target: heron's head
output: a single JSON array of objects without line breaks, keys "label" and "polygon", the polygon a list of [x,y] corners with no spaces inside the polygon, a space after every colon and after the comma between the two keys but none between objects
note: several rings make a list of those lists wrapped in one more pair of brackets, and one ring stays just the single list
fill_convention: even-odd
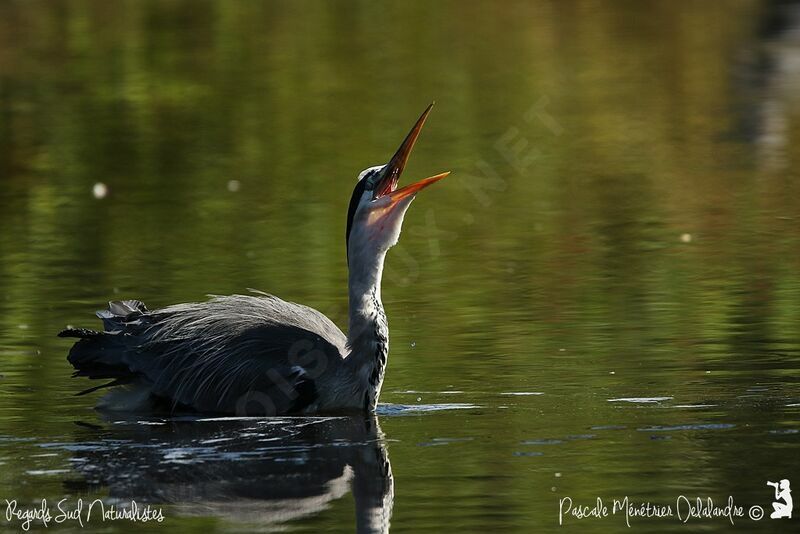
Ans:
[{"label": "heron's head", "polygon": [[398,181],[433,104],[431,104],[420,117],[388,164],[369,168],[360,174],[349,204],[346,238],[348,261],[357,256],[379,256],[397,243],[405,213],[418,192],[433,183],[447,176],[449,172],[442,173],[416,182],[398,189]]}]

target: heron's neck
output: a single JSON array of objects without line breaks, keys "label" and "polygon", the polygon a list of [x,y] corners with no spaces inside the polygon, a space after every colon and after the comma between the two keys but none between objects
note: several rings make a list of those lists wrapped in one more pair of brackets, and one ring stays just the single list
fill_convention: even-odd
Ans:
[{"label": "heron's neck", "polygon": [[351,344],[370,332],[372,328],[368,328],[373,322],[376,314],[383,314],[383,307],[381,301],[381,282],[385,253],[368,258],[353,257],[350,262],[349,275],[349,321],[348,340]]},{"label": "heron's neck", "polygon": [[381,299],[381,282],[385,252],[368,258],[351,256],[349,274],[349,318],[348,341],[350,352],[347,358],[367,391],[369,399],[364,400],[374,409],[382,382],[388,354],[388,325]]}]

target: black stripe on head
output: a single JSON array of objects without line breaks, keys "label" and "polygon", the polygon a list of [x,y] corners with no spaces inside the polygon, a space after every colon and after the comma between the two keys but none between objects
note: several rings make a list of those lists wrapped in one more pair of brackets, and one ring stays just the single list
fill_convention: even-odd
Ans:
[{"label": "black stripe on head", "polygon": [[359,181],[355,187],[349,204],[346,234],[346,242],[348,261],[349,259],[349,239],[355,214],[368,182],[368,178],[372,173],[371,171]]}]

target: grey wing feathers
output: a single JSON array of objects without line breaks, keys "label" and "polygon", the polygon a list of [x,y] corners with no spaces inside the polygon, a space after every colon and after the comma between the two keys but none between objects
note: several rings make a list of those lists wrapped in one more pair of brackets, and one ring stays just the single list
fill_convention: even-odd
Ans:
[{"label": "grey wing feathers", "polygon": [[73,377],[83,376],[93,379],[113,379],[112,382],[82,391],[77,395],[82,395],[106,387],[129,383],[137,377],[126,363],[127,353],[132,349],[138,336],[134,335],[145,330],[149,324],[149,320],[145,318],[146,308],[140,301],[119,301],[109,303],[109,309],[97,312],[97,316],[103,320],[105,332],[81,328],[68,328],[58,333],[59,337],[71,337],[80,338],[69,351],[68,360],[75,369]]},{"label": "grey wing feathers", "polygon": [[107,310],[102,310],[95,313],[102,320],[107,331],[113,331],[118,329],[122,326],[140,317],[148,311],[143,303],[138,300],[126,300],[122,301],[115,301],[109,302]]},{"label": "grey wing feathers", "polygon": [[[150,312],[138,301],[111,302],[108,310],[98,313],[106,329],[105,335],[84,338],[74,346],[69,358],[79,374],[94,377],[114,378],[116,382],[134,379],[149,386],[153,394],[171,403],[173,407],[183,406],[199,411],[256,414],[277,414],[300,411],[316,399],[315,377],[327,366],[339,364],[345,349],[346,337],[330,320],[315,310],[266,295],[254,296],[234,295],[214,298],[206,302],[182,304]],[[109,356],[112,340],[114,356]],[[106,371],[113,366],[114,374]]]}]

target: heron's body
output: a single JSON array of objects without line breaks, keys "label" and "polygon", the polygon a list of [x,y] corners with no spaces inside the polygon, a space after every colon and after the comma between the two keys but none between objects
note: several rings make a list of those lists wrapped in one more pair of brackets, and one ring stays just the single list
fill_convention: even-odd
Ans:
[{"label": "heron's body", "polygon": [[111,302],[108,309],[97,313],[104,323],[104,332],[71,328],[61,331],[60,336],[82,338],[72,347],[68,359],[75,368],[75,375],[112,381],[85,392],[109,386],[122,386],[110,392],[101,405],[110,409],[131,410],[151,407],[243,415],[303,414],[348,411],[373,411],[377,404],[387,362],[389,347],[388,326],[381,300],[381,279],[385,255],[398,239],[404,215],[416,192],[447,174],[439,175],[396,190],[397,180],[430,108],[428,108],[388,165],[364,170],[352,197],[348,220],[347,243],[349,274],[349,327],[347,337],[332,321],[314,309],[265,294],[219,296],[202,303],[186,303],[152,311],[136,300]]},{"label": "heron's body", "polygon": [[246,415],[371,410],[375,408],[388,352],[388,331],[382,309],[371,310],[367,316],[374,319],[375,338],[354,340],[355,351],[349,349],[347,337],[326,316],[311,308],[264,294],[213,297],[207,302],[181,304],[149,312],[140,301],[110,302],[109,309],[98,313],[104,324],[104,332],[68,329],[61,335],[82,337],[70,352],[69,361],[77,368],[76,375],[97,379],[111,379],[114,385],[127,385],[125,389],[111,392],[102,403],[103,408],[127,410],[157,407],[204,412],[219,412]]}]

